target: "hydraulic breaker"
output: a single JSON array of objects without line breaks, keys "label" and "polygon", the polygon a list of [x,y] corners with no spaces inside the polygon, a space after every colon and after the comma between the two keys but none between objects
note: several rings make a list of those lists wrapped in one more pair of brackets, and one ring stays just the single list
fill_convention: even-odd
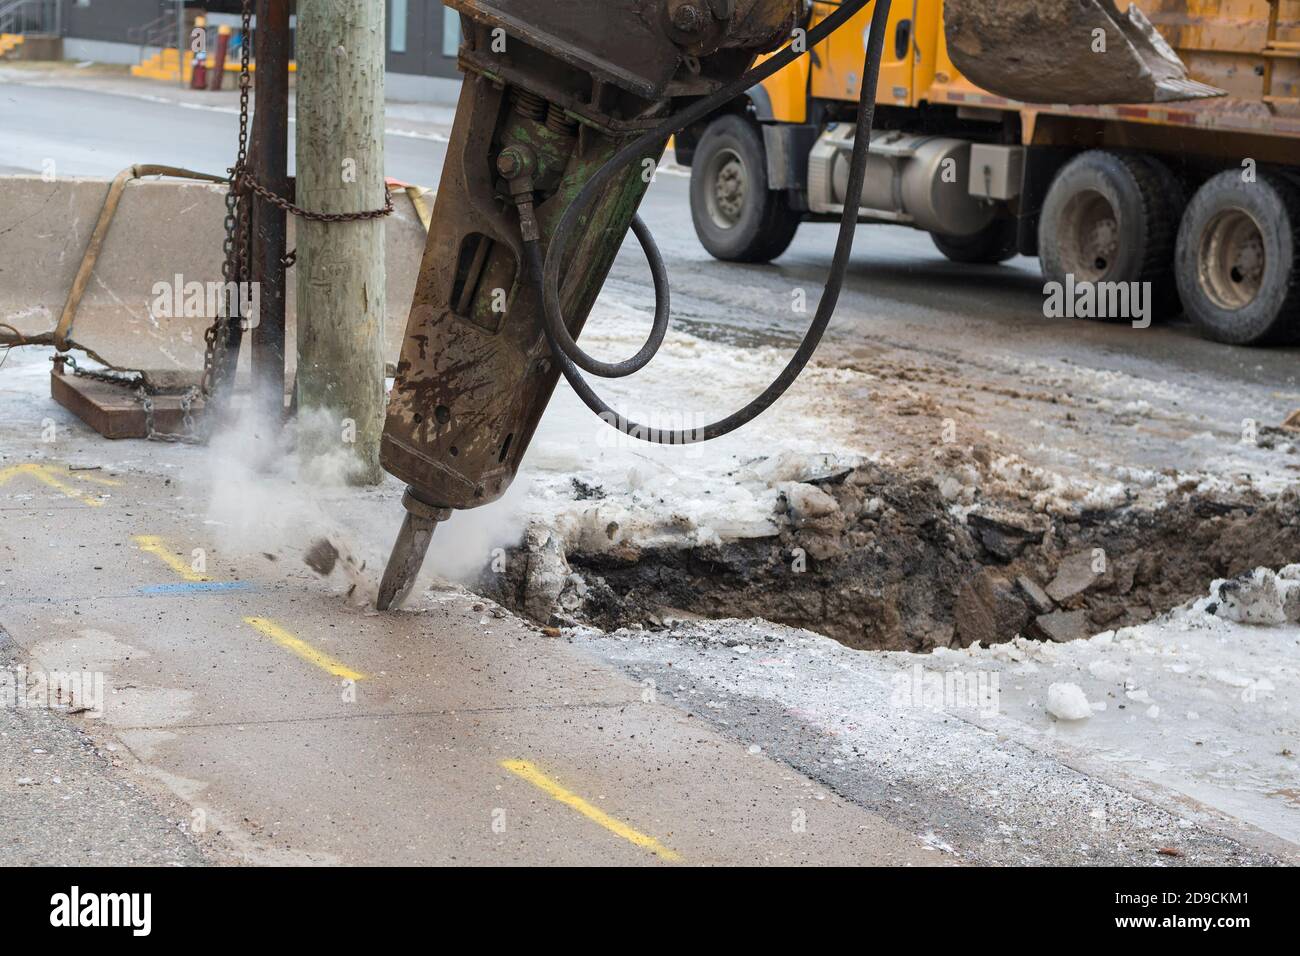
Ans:
[{"label": "hydraulic breaker", "polygon": [[[530,202],[544,243],[579,190],[625,145],[666,118],[676,98],[703,96],[741,75],[757,56],[790,37],[801,0],[600,0],[449,0],[462,17],[461,66],[466,75],[388,410],[381,455],[384,468],[407,483],[405,522],[380,588],[379,608],[399,605],[412,585],[436,525],[454,510],[483,506],[502,496],[515,476],[560,374],[544,336],[541,294],[526,268],[518,202]],[[629,228],[668,138],[666,134],[640,164],[628,167],[584,214],[581,233],[565,259],[561,298],[571,335],[577,337]],[[526,197],[511,190],[525,176],[531,187]]]}]

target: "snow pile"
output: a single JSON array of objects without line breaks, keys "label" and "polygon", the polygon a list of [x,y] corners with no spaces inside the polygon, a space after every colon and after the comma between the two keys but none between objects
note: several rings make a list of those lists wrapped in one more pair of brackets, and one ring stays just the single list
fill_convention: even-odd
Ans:
[{"label": "snow pile", "polygon": [[[779,497],[796,483],[856,467],[865,460],[851,407],[868,400],[866,375],[813,364],[781,401],[739,432],[706,444],[654,445],[622,435],[590,413],[562,380],[523,464],[523,476],[532,485],[526,509],[529,518],[561,535],[569,549],[598,552],[630,547],[692,547],[775,534]],[[631,379],[595,383],[608,402],[637,422],[656,429],[695,430],[741,408],[778,375],[790,356],[784,348],[748,348],[708,341],[673,328],[657,359]],[[583,346],[602,359],[632,354],[641,346],[650,318],[632,306],[601,300],[583,337]]]},{"label": "snow pile", "polygon": [[[1281,392],[1266,397],[1231,379],[1193,375],[1170,378],[1164,362],[1133,359],[1124,370],[1088,367],[1067,360],[1025,363],[1022,357],[1007,355],[1026,381],[1062,396],[1075,417],[1100,416],[1106,425],[1106,442],[1101,451],[1123,465],[1098,459],[1094,430],[1048,427],[1038,430],[1050,447],[1038,447],[1034,456],[1082,473],[1085,479],[1109,472],[1124,481],[1122,471],[1139,464],[1146,476],[1137,485],[1163,494],[1172,486],[1205,494],[1248,491],[1274,496],[1294,484],[1293,457],[1297,452],[1297,435],[1269,435],[1270,425],[1282,422],[1290,408]],[[1253,409],[1252,418],[1241,418],[1238,409]]]},{"label": "snow pile", "polygon": [[[1001,674],[999,717],[991,722],[999,730],[1067,751],[1073,758],[1103,764],[1125,777],[1173,788],[1288,839],[1300,841],[1300,792],[1295,784],[1300,771],[1300,614],[1300,565],[1275,573],[1265,568],[1231,581],[1215,581],[1209,595],[1146,625],[1104,632],[1084,641],[1056,645],[1021,639],[1000,645],[934,652],[927,665],[938,670],[991,669]],[[916,655],[898,655],[904,664]]]}]

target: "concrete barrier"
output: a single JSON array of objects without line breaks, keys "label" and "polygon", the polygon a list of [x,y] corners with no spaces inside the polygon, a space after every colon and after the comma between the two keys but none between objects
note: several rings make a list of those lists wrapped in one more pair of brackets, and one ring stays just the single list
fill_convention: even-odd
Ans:
[{"label": "concrete barrier", "polygon": [[[203,333],[213,320],[205,299],[201,315],[187,314],[186,305],[195,305],[194,291],[220,283],[224,234],[225,186],[170,179],[141,179],[128,182],[68,335],[71,341],[117,367],[159,373],[198,372],[203,362]],[[0,177],[0,319],[27,337],[53,333],[109,190],[109,182],[97,179],[61,179],[48,183],[38,176]],[[388,282],[386,337],[388,361],[396,362],[427,236],[417,208],[404,190],[394,191],[396,212],[387,219],[385,247]],[[296,299],[293,270],[289,270],[287,338],[290,372],[295,357]],[[294,219],[289,217],[289,248],[294,248]],[[178,276],[181,312],[176,314]]]}]

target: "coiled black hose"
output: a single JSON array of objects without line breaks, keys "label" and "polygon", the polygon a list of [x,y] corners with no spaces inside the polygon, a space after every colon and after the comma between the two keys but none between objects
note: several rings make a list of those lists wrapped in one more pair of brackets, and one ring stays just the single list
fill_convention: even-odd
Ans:
[{"label": "coiled black hose", "polygon": [[[644,367],[655,357],[668,331],[670,315],[670,286],[665,263],[650,228],[640,216],[636,214],[632,221],[632,230],[646,255],[654,283],[656,307],[651,332],[644,346],[631,358],[617,363],[607,363],[596,359],[577,346],[563,325],[565,338],[559,343],[564,355],[580,368],[601,378],[617,378],[629,376]],[[541,277],[541,262],[535,262],[532,271],[535,280]],[[555,344],[551,343],[552,352],[556,351]]]},{"label": "coiled black hose", "polygon": [[621,363],[602,363],[581,350],[568,331],[560,305],[559,288],[562,259],[582,212],[622,168],[640,159],[669,136],[702,119],[810,51],[873,0],[848,0],[807,34],[806,50],[800,51],[792,44],[710,97],[698,101],[622,149],[586,184],[559,222],[544,257],[539,240],[525,241],[526,264],[534,280],[540,282],[545,315],[544,329],[551,350],[563,374],[585,404],[608,424],[631,437],[658,444],[687,444],[716,439],[747,424],[774,404],[794,383],[813,356],[835,311],[853,245],[874,113],[876,91],[891,0],[876,0],[865,54],[858,115],[845,204],[832,263],[818,309],[800,345],[785,368],[760,395],[737,412],[699,429],[669,432],[636,424],[607,404],[585,380],[578,366],[600,377],[621,377],[644,367],[659,348],[668,325],[668,280],[662,259],[644,222],[636,216],[632,227],[647,254],[656,287],[656,316],[650,339],[636,356]]}]

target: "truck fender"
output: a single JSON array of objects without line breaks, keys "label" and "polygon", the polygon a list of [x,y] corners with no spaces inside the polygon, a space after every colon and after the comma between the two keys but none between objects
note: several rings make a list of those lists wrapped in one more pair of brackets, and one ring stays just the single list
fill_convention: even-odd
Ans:
[{"label": "truck fender", "polygon": [[721,116],[730,114],[749,115],[760,123],[772,122],[774,118],[772,102],[769,93],[760,85],[756,85],[748,89],[746,93],[711,115],[678,132],[674,138],[674,145],[678,164],[688,167],[692,166],[695,149],[708,126]]},{"label": "truck fender", "polygon": [[810,155],[820,133],[820,128],[815,125],[776,123],[762,125],[769,188],[776,190],[787,190],[803,193],[807,188]]}]

